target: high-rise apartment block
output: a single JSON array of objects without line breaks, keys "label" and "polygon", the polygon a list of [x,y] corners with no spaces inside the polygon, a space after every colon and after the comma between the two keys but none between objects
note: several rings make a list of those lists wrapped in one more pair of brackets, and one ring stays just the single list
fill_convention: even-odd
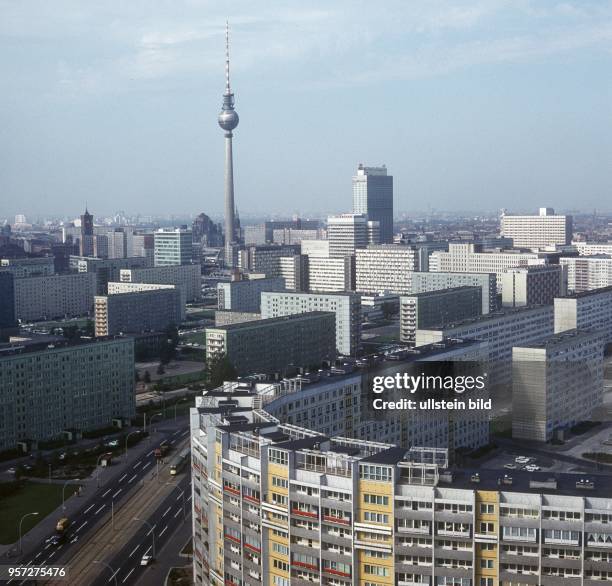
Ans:
[{"label": "high-rise apartment block", "polygon": [[235,312],[248,312],[259,313],[261,308],[261,295],[262,291],[285,291],[285,280],[279,277],[274,278],[252,279],[246,279],[229,282],[220,282],[217,284],[218,302],[218,309]]},{"label": "high-rise apartment block", "polygon": [[569,245],[572,239],[573,227],[572,216],[564,215],[556,215],[552,208],[540,208],[539,215],[512,215],[504,214],[501,218],[501,235],[512,239],[514,247],[521,248],[543,248],[558,245]]},{"label": "high-rise apartment block", "polygon": [[161,266],[186,265],[192,263],[193,250],[192,231],[180,228],[179,229],[169,230],[160,229],[154,233],[154,264],[156,267]]},{"label": "high-rise apartment block", "polygon": [[107,256],[109,258],[126,258],[128,255],[128,233],[123,229],[119,228],[106,233],[108,247]]},{"label": "high-rise apartment block", "polygon": [[498,290],[500,293],[502,276],[506,269],[522,266],[547,264],[547,255],[542,253],[526,252],[507,250],[495,252],[483,252],[482,245],[473,243],[450,243],[448,252],[440,251],[435,251],[430,255],[429,264],[429,270],[435,272],[496,273]]},{"label": "high-rise apartment block", "polygon": [[0,272],[0,339],[2,338],[2,334],[1,330],[14,326],[16,321],[15,308],[14,275],[8,272],[4,273]]},{"label": "high-rise apartment block", "polygon": [[502,276],[502,305],[511,307],[552,304],[555,298],[563,296],[567,293],[567,282],[566,273],[562,265],[534,265],[525,267],[508,269]]},{"label": "high-rise apartment block", "polygon": [[199,265],[193,264],[187,264],[185,265],[176,265],[144,268],[124,269],[120,270],[119,276],[116,280],[122,282],[140,283],[161,284],[169,284],[177,286],[183,293],[185,302],[190,303],[201,299],[201,269]]},{"label": "high-rise apartment block", "polygon": [[599,255],[574,257],[562,257],[559,262],[567,271],[567,281],[568,289],[573,292],[578,293],[600,288],[612,286],[612,256],[608,255],[598,254]]},{"label": "high-rise apartment block", "polygon": [[365,215],[361,214],[342,214],[328,217],[328,225],[329,257],[343,257],[353,255],[357,249],[366,247],[368,243],[368,221]]},{"label": "high-rise apartment block", "polygon": [[601,331],[604,335],[605,343],[612,343],[612,287],[578,293],[554,300],[554,330],[556,334],[569,330],[577,329],[582,330]]},{"label": "high-rise apartment block", "polygon": [[103,259],[75,256],[71,255],[69,259],[69,265],[71,269],[81,273],[94,273],[96,278],[96,295],[105,295],[107,292],[107,286],[108,282],[116,282],[120,280],[120,274],[121,270],[139,268],[147,266],[147,259],[139,256],[122,259]]},{"label": "high-rise apartment block", "polygon": [[453,322],[482,315],[482,289],[477,286],[465,286],[413,294],[400,297],[400,335],[401,341],[411,343],[415,342],[417,329],[426,329],[431,326]]},{"label": "high-rise apartment block", "polygon": [[55,273],[53,257],[45,257],[35,258],[3,259],[0,260],[0,273],[8,272],[12,274],[16,279],[19,278],[37,276],[49,276]]},{"label": "high-rise apartment block", "polygon": [[355,255],[350,255],[340,258],[332,258],[308,257],[308,290],[311,292],[327,292],[350,291],[355,290]]},{"label": "high-rise apartment block", "polygon": [[119,338],[96,341],[80,341],[76,343],[56,342],[51,346],[47,344],[22,344],[3,347],[0,356],[0,450],[14,449],[19,442],[37,442],[61,439],[64,432],[89,431],[111,426],[114,420],[129,421],[135,414],[134,383],[134,343],[132,339]]},{"label": "high-rise apartment block", "polygon": [[586,332],[578,330],[569,330],[554,335],[536,344],[515,346],[512,351],[513,370],[512,434],[514,438],[546,442],[553,438],[555,433],[564,431],[579,423],[590,419],[593,413],[603,402],[603,334],[599,332]]},{"label": "high-rise apartment block", "polygon": [[383,244],[379,245],[372,245],[355,251],[355,290],[364,293],[373,293],[388,292],[403,295],[411,293],[411,281],[412,273],[418,269],[418,253],[416,248],[404,245]]},{"label": "high-rise apartment block", "polygon": [[74,274],[55,275],[15,279],[14,286],[15,313],[17,318],[24,321],[48,320],[52,319],[88,315],[93,309],[93,301],[96,290],[96,276],[92,273],[72,273]]},{"label": "high-rise apartment block", "polygon": [[352,179],[353,213],[365,215],[368,219],[379,223],[380,243],[393,243],[393,177],[387,174],[387,169],[384,165],[380,167],[365,166],[361,164],[357,168],[357,173]]},{"label": "high-rise apartment block", "polygon": [[452,272],[426,272],[420,271],[411,273],[411,293],[418,293],[456,287],[469,286],[477,286],[481,287],[482,299],[482,313],[485,314],[497,310],[497,277],[495,273],[474,273]]},{"label": "high-rise apartment block", "polygon": [[131,250],[128,250],[129,256],[138,257],[145,257],[147,262],[145,266],[150,267],[154,266],[154,234],[133,234],[131,240]]},{"label": "high-rise apartment block", "polygon": [[[608,574],[607,550],[612,542],[609,485],[612,479],[605,475],[586,482],[570,474],[537,474],[515,471],[510,475],[492,471],[469,472],[449,469],[447,450],[417,446],[411,449],[387,443],[321,433],[308,429],[311,408],[317,413],[325,394],[311,394],[307,387],[300,392],[272,384],[262,397],[246,383],[232,383],[198,398],[191,417],[194,577],[195,585],[248,584],[255,586],[278,586],[320,584],[324,586],[415,585],[490,586],[599,584]],[[292,413],[306,413],[307,419],[289,424],[268,412],[279,401],[293,401]],[[353,384],[328,390],[327,406],[354,403]],[[308,392],[308,409],[303,409],[301,392]]]},{"label": "high-rise apartment block", "polygon": [[96,296],[94,300],[95,314],[95,336],[100,337],[131,333],[157,332],[164,331],[171,326],[179,326],[184,319],[185,311],[180,290],[173,285],[166,285],[135,283],[109,283],[107,296]]},{"label": "high-rise apartment block", "polygon": [[300,255],[300,245],[264,245],[250,246],[245,249],[240,251],[239,258],[239,265],[243,270],[256,273],[262,273],[269,277],[281,277],[281,258],[286,257]]},{"label": "high-rise apartment block", "polygon": [[356,354],[360,343],[361,327],[361,321],[360,300],[358,295],[353,293],[325,293],[261,292],[261,311],[263,319],[317,311],[335,312],[336,316],[335,324],[336,346],[338,353],[349,356]]},{"label": "high-rise apartment block", "polygon": [[206,329],[206,358],[209,363],[222,356],[226,357],[240,375],[259,373],[285,372],[287,368],[318,366],[324,361],[334,359],[336,355],[335,340],[335,315],[330,312],[315,311],[298,315],[290,315],[233,324]]},{"label": "high-rise apartment block", "polygon": [[488,346],[488,358],[492,383],[508,383],[511,379],[512,347],[534,343],[551,336],[554,330],[553,306],[545,306],[508,308],[478,317],[440,325],[416,331],[416,347],[442,341],[447,338],[458,339],[471,339],[486,342]]},{"label": "high-rise apartment block", "polygon": [[612,255],[612,242],[607,241],[603,242],[591,241],[573,241],[571,244],[581,256],[606,255]]}]

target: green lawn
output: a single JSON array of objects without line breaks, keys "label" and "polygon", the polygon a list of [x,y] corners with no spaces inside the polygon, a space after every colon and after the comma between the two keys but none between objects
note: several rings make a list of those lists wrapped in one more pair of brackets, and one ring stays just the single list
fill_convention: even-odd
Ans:
[{"label": "green lawn", "polygon": [[181,335],[180,338],[181,343],[197,343],[205,346],[206,341],[204,332],[200,332],[194,333],[192,333]]},{"label": "green lawn", "polygon": [[[0,544],[5,545],[15,543],[18,539],[18,532],[19,522],[23,515],[35,511],[39,512],[39,516],[30,516],[24,519],[22,526],[23,535],[54,510],[61,505],[63,484],[47,484],[24,481],[19,489],[14,494],[0,499]],[[78,489],[78,484],[72,484],[67,486],[65,491],[66,499]]]}]

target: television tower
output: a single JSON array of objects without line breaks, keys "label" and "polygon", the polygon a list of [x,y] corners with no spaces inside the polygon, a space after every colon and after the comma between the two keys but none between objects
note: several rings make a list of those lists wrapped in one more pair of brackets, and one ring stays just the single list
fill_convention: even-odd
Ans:
[{"label": "television tower", "polygon": [[234,251],[238,243],[235,234],[235,213],[233,171],[232,132],[237,126],[240,118],[234,108],[234,95],[231,90],[230,81],[229,36],[229,25],[227,21],[226,26],[226,62],[225,66],[226,86],[223,96],[222,109],[218,117],[218,124],[224,130],[225,142],[225,163],[224,184],[225,216],[225,260],[227,266],[235,266],[235,256]]}]

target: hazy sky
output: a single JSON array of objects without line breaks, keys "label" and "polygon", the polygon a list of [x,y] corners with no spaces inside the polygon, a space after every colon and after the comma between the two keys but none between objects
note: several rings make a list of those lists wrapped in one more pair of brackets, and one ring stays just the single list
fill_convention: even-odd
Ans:
[{"label": "hazy sky", "polygon": [[232,80],[240,122],[234,136],[236,199],[241,212],[306,213],[318,210],[348,210],[351,205],[351,176],[358,162],[386,164],[395,178],[395,209],[532,209],[544,204],[559,208],[612,209],[612,1],[447,0],[207,1],[168,1],[0,0],[0,214],[78,213],[87,199],[91,212],[221,213],[223,193],[223,134],[216,122],[224,85],[224,21],[229,17],[232,36]]}]

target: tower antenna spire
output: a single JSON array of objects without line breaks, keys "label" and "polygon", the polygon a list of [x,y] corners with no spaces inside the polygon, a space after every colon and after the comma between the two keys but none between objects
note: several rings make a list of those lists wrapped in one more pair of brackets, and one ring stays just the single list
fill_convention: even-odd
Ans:
[{"label": "tower antenna spire", "polygon": [[230,83],[230,56],[229,33],[229,20],[226,20],[226,63],[225,67],[226,79],[226,94],[231,94]]}]

